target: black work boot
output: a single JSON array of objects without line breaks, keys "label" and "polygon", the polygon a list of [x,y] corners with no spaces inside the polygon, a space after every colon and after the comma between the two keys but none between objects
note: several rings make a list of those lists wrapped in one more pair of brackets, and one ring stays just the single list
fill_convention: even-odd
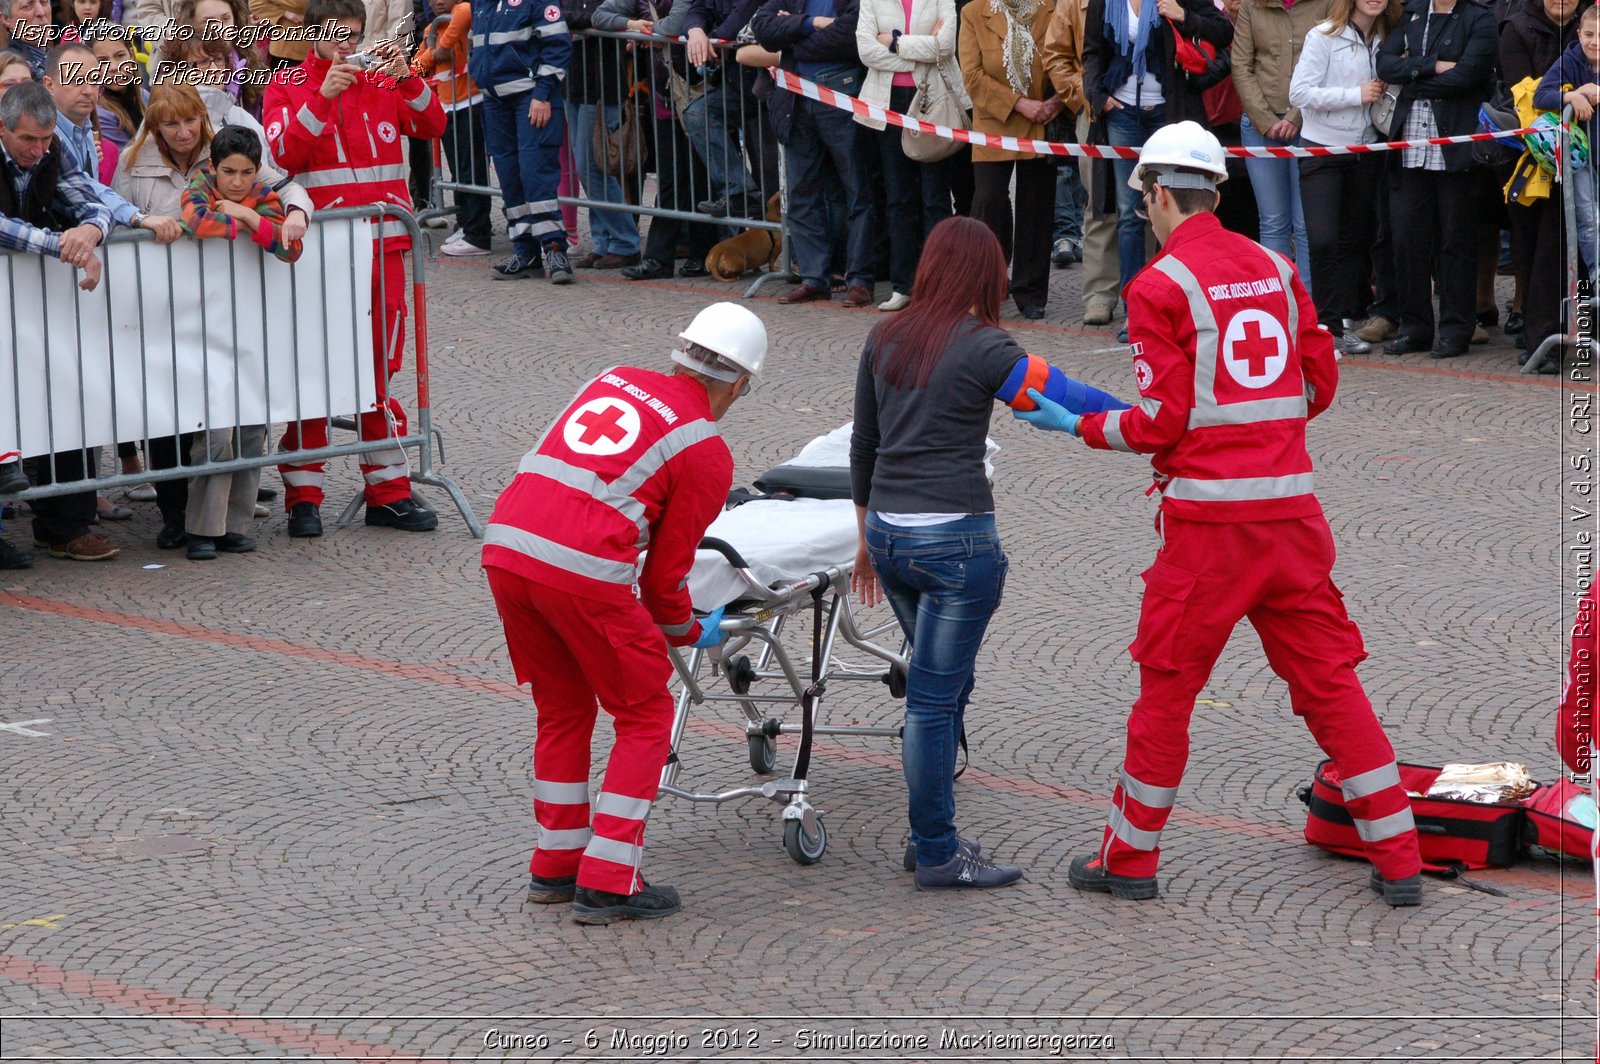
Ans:
[{"label": "black work boot", "polygon": [[1422,900],[1422,882],[1420,874],[1393,880],[1383,878],[1374,866],[1370,874],[1369,883],[1372,890],[1382,895],[1385,902],[1392,907],[1420,905]]},{"label": "black work boot", "polygon": [[406,531],[431,531],[437,528],[438,519],[435,513],[420,506],[409,496],[387,504],[376,506],[369,503],[366,509],[365,524],[371,526],[388,527]]},{"label": "black work boot", "polygon": [[642,885],[641,889],[630,896],[580,886],[576,888],[572,906],[573,920],[581,924],[607,924],[622,920],[663,918],[679,911],[682,905],[678,894],[673,887]]},{"label": "black work boot", "polygon": [[20,461],[11,461],[0,464],[0,494],[6,494],[20,492],[27,489],[30,485],[29,479],[24,472]]},{"label": "black work boot", "polygon": [[576,875],[561,877],[544,877],[530,874],[529,900],[538,904],[554,904],[572,901],[576,890]]},{"label": "black work boot", "polygon": [[291,538],[315,538],[323,535],[323,526],[318,505],[313,503],[304,502],[293,505],[290,509],[288,524],[288,533]]},{"label": "black work boot", "polygon": [[1106,870],[1098,854],[1080,856],[1072,860],[1069,867],[1069,884],[1080,891],[1108,893],[1117,898],[1128,900],[1145,900],[1157,897],[1159,893],[1157,877],[1140,877],[1116,875]]}]

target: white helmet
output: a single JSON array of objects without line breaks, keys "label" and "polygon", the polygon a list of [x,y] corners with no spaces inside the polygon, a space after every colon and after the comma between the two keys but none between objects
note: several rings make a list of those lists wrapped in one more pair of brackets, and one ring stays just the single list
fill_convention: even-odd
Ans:
[{"label": "white helmet", "polygon": [[[1160,175],[1159,183],[1170,188],[1196,188],[1211,189],[1227,179],[1226,156],[1217,137],[1194,121],[1185,121],[1161,127],[1152,134],[1141,149],[1138,161],[1128,181],[1129,187],[1142,191],[1145,171],[1153,167]],[[1201,171],[1212,176],[1179,172],[1178,168]]]},{"label": "white helmet", "polygon": [[694,371],[730,384],[742,374],[748,374],[755,382],[759,380],[767,348],[767,333],[761,320],[747,308],[732,302],[717,302],[700,311],[686,329],[678,334],[681,339],[717,354],[720,359],[715,363],[702,362],[683,350],[673,351],[672,358],[674,362]]}]

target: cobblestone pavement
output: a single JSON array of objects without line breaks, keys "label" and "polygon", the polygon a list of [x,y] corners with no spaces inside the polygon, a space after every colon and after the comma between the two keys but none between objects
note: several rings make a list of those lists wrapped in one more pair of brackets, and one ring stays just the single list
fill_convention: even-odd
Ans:
[{"label": "cobblestone pavement", "polygon": [[[973,895],[918,894],[898,865],[905,829],[897,744],[851,737],[819,741],[812,780],[831,838],[823,861],[801,868],[784,853],[776,804],[660,805],[650,823],[648,874],[683,890],[685,911],[662,923],[585,928],[524,898],[531,825],[532,705],[514,685],[474,542],[435,490],[443,529],[423,537],[353,526],[315,541],[289,541],[281,514],[261,523],[262,550],[200,566],[154,549],[154,507],[109,531],[126,549],[110,566],[51,561],[0,579],[5,674],[1,728],[0,1051],[6,1060],[202,1057],[770,1060],[1254,1059],[1520,1061],[1586,1058],[1593,1048],[1594,900],[1586,868],[1541,860],[1472,877],[1498,895],[1433,881],[1421,910],[1388,911],[1367,891],[1365,866],[1306,847],[1296,792],[1320,757],[1247,629],[1231,644],[1196,710],[1192,759],[1166,843],[1162,900],[1135,905],[1068,888],[1066,862],[1098,839],[1136,679],[1128,656],[1143,570],[1155,549],[1146,464],[1035,433],[996,414],[998,518],[1012,563],[1006,598],[983,649],[971,714],[972,767],[957,787],[962,831],[1028,871],[1018,888]],[[1569,396],[1554,380],[1516,380],[1508,345],[1498,341],[1446,366],[1420,358],[1347,360],[1337,405],[1311,431],[1321,494],[1342,552],[1336,573],[1371,654],[1361,673],[1404,760],[1518,760],[1547,780],[1558,773],[1551,735],[1570,609],[1562,592],[1560,428]],[[587,271],[573,287],[489,283],[483,259],[430,262],[432,385],[449,464],[482,518],[530,442],[582,381],[619,360],[659,365],[677,328],[726,285],[636,282]],[[756,302],[773,338],[768,385],[736,406],[724,426],[744,483],[848,417],[855,356],[877,313],[776,305]],[[1075,270],[1064,270],[1044,323],[1016,324],[1020,338],[1098,386],[1129,393],[1132,374],[1110,331],[1082,328]],[[720,788],[751,779],[736,716],[700,713],[683,748],[687,782]],[[892,724],[899,705],[877,684],[845,687],[835,719]],[[332,467],[333,511],[359,484],[353,461]]]}]

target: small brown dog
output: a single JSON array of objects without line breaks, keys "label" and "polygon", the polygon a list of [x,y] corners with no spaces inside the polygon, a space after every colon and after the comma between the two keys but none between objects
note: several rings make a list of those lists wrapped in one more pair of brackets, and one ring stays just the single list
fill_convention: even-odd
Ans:
[{"label": "small brown dog", "polygon": [[[782,241],[780,232],[763,229],[749,229],[714,246],[705,260],[708,271],[715,279],[725,282],[735,282],[746,272],[764,263],[767,271],[773,270],[782,250]],[[780,194],[775,193],[767,202],[766,219],[775,222],[782,219]]]}]

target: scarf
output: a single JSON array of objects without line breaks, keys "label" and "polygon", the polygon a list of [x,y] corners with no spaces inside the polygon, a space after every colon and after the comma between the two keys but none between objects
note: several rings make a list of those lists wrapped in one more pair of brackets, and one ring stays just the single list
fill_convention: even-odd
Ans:
[{"label": "scarf", "polygon": [[991,13],[1004,12],[1006,23],[1002,54],[1008,83],[1013,90],[1023,96],[1028,96],[1032,88],[1032,70],[1035,48],[1032,26],[1040,0],[990,0],[989,9]]},{"label": "scarf", "polygon": [[1112,38],[1120,53],[1126,55],[1131,52],[1134,77],[1141,79],[1146,75],[1146,51],[1151,30],[1156,18],[1158,5],[1152,0],[1142,0],[1137,27],[1130,38],[1127,0],[1106,0],[1109,26]]}]

